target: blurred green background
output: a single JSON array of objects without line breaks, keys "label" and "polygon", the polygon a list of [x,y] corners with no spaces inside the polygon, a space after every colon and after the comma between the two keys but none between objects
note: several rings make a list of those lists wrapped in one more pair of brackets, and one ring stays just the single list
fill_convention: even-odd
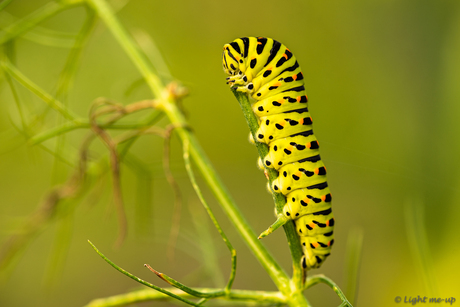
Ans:
[{"label": "blurred green background", "polygon": [[[336,220],[335,243],[332,254],[321,268],[311,273],[324,273],[345,288],[345,255],[348,236],[355,229],[362,229],[363,241],[356,306],[396,306],[395,296],[423,296],[460,299],[459,265],[460,219],[460,126],[457,118],[460,114],[460,4],[459,0],[287,1],[111,1],[118,9],[118,18],[142,43],[142,35],[147,34],[154,40],[173,76],[190,89],[190,96],[183,101],[187,116],[197,137],[253,228],[260,233],[274,220],[271,196],[266,192],[264,175],[256,167],[256,150],[247,140],[248,130],[239,106],[226,84],[221,65],[222,45],[242,36],[267,36],[283,42],[296,56],[303,70],[317,137],[321,145],[321,155],[328,169],[328,180],[334,197],[333,208]],[[113,248],[117,233],[116,215],[112,204],[110,175],[106,174],[82,200],[69,203],[71,215],[62,223],[55,220],[39,233],[12,266],[0,273],[0,306],[81,306],[96,298],[119,294],[138,288],[137,284],[109,267],[86,242],[89,238],[106,255],[125,269],[160,286],[166,285],[143,267],[144,262],[191,286],[216,286],[229,277],[230,254],[203,212],[188,182],[181,158],[181,147],[176,138],[172,143],[172,169],[181,187],[184,199],[181,226],[173,258],[167,251],[173,211],[173,195],[162,170],[162,139],[145,135],[133,146],[131,153],[142,165],[143,175],[124,164],[122,168],[122,184],[129,225],[128,237],[120,249]],[[56,161],[54,157],[39,147],[31,147],[17,128],[20,118],[8,84],[2,75],[0,99],[0,243],[17,230],[53,186],[64,181],[72,172],[72,167]],[[68,101],[69,107],[81,117],[87,116],[90,103],[97,97],[108,97],[124,104],[152,97],[146,86],[141,85],[128,92],[141,76],[100,20],[84,51]],[[18,69],[52,94],[70,48],[39,44],[29,36],[15,40],[15,58]],[[274,284],[246,247],[208,192],[208,199],[238,252],[238,270],[234,288],[275,290]],[[40,24],[41,29],[77,33],[85,19],[85,10],[80,6],[65,11]],[[34,11],[48,1],[13,0],[0,14],[2,28]],[[282,265],[290,272],[290,258],[284,234],[278,231],[263,240]],[[339,300],[329,287],[318,285],[305,292],[314,306],[339,306]],[[56,238],[64,230],[69,247],[67,258],[55,278],[51,278]],[[47,109],[44,103],[16,83],[28,120]],[[76,129],[65,137],[65,156],[74,163],[76,152],[85,132]],[[408,236],[407,225],[418,212],[424,213],[414,237]],[[92,147],[94,157],[107,156],[107,150],[99,143]],[[37,133],[55,126],[56,120],[32,129]],[[417,240],[427,244],[420,254],[414,246]],[[54,149],[54,139],[44,143]],[[212,268],[214,256],[220,268]],[[166,303],[152,303],[156,306],[170,306]]]}]

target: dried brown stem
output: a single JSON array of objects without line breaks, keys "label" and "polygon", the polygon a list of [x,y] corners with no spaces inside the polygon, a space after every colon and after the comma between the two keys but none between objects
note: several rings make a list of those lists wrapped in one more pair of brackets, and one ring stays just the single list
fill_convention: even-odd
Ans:
[{"label": "dried brown stem", "polygon": [[117,145],[109,134],[102,128],[98,124],[96,120],[98,116],[116,111],[123,110],[112,104],[110,105],[114,107],[111,111],[110,108],[104,108],[101,112],[96,112],[94,108],[99,106],[96,102],[91,109],[90,114],[90,120],[91,128],[96,135],[100,138],[109,150],[110,159],[110,163],[112,174],[113,194],[114,202],[117,213],[119,227],[119,231],[116,243],[116,246],[120,246],[123,242],[126,236],[127,230],[127,221],[125,213],[121,188],[120,169],[119,159],[117,151]]},{"label": "dried brown stem", "polygon": [[98,124],[97,119],[98,117],[115,113],[107,119],[104,125],[109,125],[114,123],[128,114],[149,108],[153,108],[155,104],[155,100],[144,100],[127,105],[126,107],[116,102],[103,98],[98,98],[93,104],[90,110],[90,120],[91,128],[96,135],[100,138],[109,150],[110,162],[112,175],[113,193],[114,202],[117,212],[119,231],[116,243],[116,246],[120,246],[123,242],[126,236],[127,230],[127,221],[125,212],[121,186],[120,167],[120,160],[117,149],[118,142],[113,139],[107,131]]}]

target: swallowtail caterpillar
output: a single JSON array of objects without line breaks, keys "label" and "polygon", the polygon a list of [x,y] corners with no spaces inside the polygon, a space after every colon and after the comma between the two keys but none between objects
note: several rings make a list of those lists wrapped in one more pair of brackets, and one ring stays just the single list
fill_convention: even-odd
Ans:
[{"label": "swallowtail caterpillar", "polygon": [[294,220],[303,250],[302,265],[305,269],[319,268],[329,254],[334,241],[333,236],[334,217],[331,208],[331,196],[326,177],[326,169],[319,155],[319,145],[312,129],[312,121],[307,106],[307,97],[304,85],[304,78],[296,58],[287,47],[272,38],[258,37],[243,37],[225,45],[223,53],[223,70],[228,74],[227,83],[238,91],[246,93],[253,101],[252,108],[259,121],[259,128],[256,134],[257,141],[269,145],[269,151],[261,163],[268,168],[273,168],[279,172],[279,176],[272,184],[272,189],[286,197],[286,203],[276,222],[260,236],[263,237],[290,220]]}]

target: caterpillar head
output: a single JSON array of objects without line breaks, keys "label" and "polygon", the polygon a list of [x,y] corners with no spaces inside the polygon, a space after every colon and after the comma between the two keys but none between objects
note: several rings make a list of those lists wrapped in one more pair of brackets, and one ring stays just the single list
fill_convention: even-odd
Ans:
[{"label": "caterpillar head", "polygon": [[242,61],[241,56],[234,48],[231,44],[228,44],[224,45],[222,58],[223,69],[225,73],[231,76],[233,76],[237,75],[240,71],[240,61]]}]

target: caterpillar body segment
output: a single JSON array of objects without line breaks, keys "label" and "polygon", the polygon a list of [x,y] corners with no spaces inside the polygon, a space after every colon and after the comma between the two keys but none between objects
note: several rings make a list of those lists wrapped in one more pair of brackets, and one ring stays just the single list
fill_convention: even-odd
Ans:
[{"label": "caterpillar body segment", "polygon": [[246,93],[254,101],[252,108],[259,121],[259,128],[255,135],[256,140],[269,145],[269,152],[263,159],[259,159],[259,167],[273,168],[279,172],[278,178],[273,181],[271,186],[274,191],[283,194],[287,200],[282,212],[277,215],[277,221],[258,237],[264,237],[288,221],[293,219],[303,250],[302,266],[306,269],[319,268],[329,254],[334,241],[333,227],[335,222],[331,208],[332,197],[327,183],[326,170],[319,153],[319,143],[314,135],[312,126],[313,122],[307,106],[308,100],[305,90],[304,77],[297,59],[286,46],[271,38],[259,37],[243,37],[223,46],[223,69],[228,76],[227,83],[238,91]]},{"label": "caterpillar body segment", "polygon": [[312,130],[312,120],[310,114],[307,109],[301,109],[288,113],[282,113],[268,116],[260,117],[260,127],[256,133],[256,137],[259,142],[270,144],[277,139],[284,138]]},{"label": "caterpillar body segment", "polygon": [[311,219],[313,214],[319,212],[323,212],[331,209],[331,196],[330,191],[328,187],[327,187],[323,189],[307,189],[305,188],[296,190],[290,193],[286,200],[286,204],[283,209],[283,214],[291,219],[297,219],[308,214]]},{"label": "caterpillar body segment", "polygon": [[319,155],[319,144],[316,138],[313,134],[307,135],[303,134],[299,134],[294,136],[276,140],[270,143],[270,151],[264,158],[263,163],[266,167],[278,170],[284,165],[306,159],[313,161],[320,158]]},{"label": "caterpillar body segment", "polygon": [[273,181],[272,186],[273,190],[286,196],[295,190],[304,188],[306,180],[312,187],[324,183],[326,179],[326,170],[324,164],[321,160],[314,162],[307,161],[302,163],[298,162],[290,163],[279,169],[279,177]]}]

